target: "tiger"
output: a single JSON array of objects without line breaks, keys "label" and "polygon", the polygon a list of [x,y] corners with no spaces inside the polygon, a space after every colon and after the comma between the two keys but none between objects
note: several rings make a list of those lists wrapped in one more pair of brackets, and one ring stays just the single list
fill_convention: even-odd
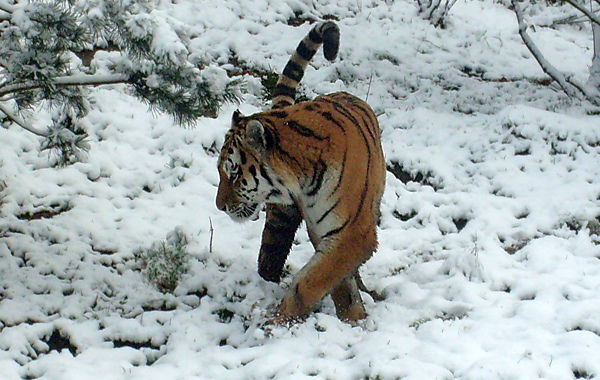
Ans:
[{"label": "tiger", "polygon": [[377,226],[380,216],[380,205],[385,186],[386,169],[378,120],[371,107],[364,101],[346,92],[318,96],[313,101],[295,102],[296,92],[308,64],[322,45],[325,58],[332,62],[338,54],[340,34],[338,26],[331,21],[317,23],[300,42],[281,73],[274,90],[270,109],[246,117],[238,110],[233,113],[231,126],[225,137],[218,159],[219,181],[215,205],[236,221],[255,219],[264,204],[266,215],[258,261],[258,273],[266,281],[279,282],[297,231],[303,220],[306,224],[309,239],[315,250],[314,255],[294,277],[272,320],[276,323],[297,321],[310,313],[326,295],[331,294],[338,319],[352,323],[363,320],[367,315],[360,292],[365,289],[358,273],[359,267],[369,259],[377,249]]}]

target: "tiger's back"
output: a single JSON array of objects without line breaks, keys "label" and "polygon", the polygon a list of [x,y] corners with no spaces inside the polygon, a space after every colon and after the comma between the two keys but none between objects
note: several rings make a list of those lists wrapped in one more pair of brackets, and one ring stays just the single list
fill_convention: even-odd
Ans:
[{"label": "tiger's back", "polygon": [[349,224],[358,222],[372,227],[378,217],[380,199],[385,183],[385,163],[380,141],[380,132],[376,116],[368,104],[352,95],[342,92],[317,97],[314,101],[305,102],[280,109],[265,112],[258,118],[272,133],[276,146],[269,165],[285,179],[289,188],[296,188],[293,197],[302,207],[304,218],[320,239],[328,237],[341,227],[342,221]]}]

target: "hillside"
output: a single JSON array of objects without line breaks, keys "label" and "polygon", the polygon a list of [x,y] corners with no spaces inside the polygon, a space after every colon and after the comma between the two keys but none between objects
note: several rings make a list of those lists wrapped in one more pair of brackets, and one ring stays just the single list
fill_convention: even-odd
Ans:
[{"label": "hillside", "polygon": [[[216,159],[235,106],[225,107],[216,119],[200,119],[194,128],[179,128],[167,117],[153,114],[119,85],[96,88],[92,95],[92,110],[86,120],[91,148],[85,161],[63,168],[52,167],[47,152],[40,152],[38,139],[11,125],[0,131],[0,380],[251,379],[463,379],[590,379],[600,377],[600,116],[589,104],[571,100],[553,88],[518,36],[515,14],[499,2],[462,0],[453,7],[446,29],[435,28],[418,16],[414,2],[329,0],[319,2],[255,0],[246,2],[179,0],[158,5],[163,14],[189,27],[195,53],[244,78],[246,86],[241,111],[247,114],[266,108],[258,73],[281,69],[314,20],[336,18],[342,38],[339,58],[331,64],[318,55],[304,77],[302,92],[310,97],[343,89],[367,100],[378,114],[389,168],[378,252],[360,271],[366,284],[386,296],[381,302],[364,295],[369,318],[356,328],[339,321],[328,297],[306,321],[290,327],[264,327],[292,278],[313,253],[305,229],[299,231],[283,285],[264,282],[255,271],[264,215],[256,222],[236,224],[214,206],[217,182]],[[173,294],[160,293],[148,280],[135,257],[177,230],[188,235],[189,268]],[[532,35],[555,66],[584,82],[591,59],[591,35],[587,26],[537,27]],[[537,6],[528,17],[540,23],[565,10]],[[38,125],[48,124],[48,114],[36,114]]]}]

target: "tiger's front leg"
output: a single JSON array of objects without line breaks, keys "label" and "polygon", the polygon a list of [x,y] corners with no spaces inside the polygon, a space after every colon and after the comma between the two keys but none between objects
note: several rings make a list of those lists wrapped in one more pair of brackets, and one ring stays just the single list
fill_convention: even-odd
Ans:
[{"label": "tiger's front leg", "polygon": [[340,318],[351,322],[366,318],[366,314],[356,280],[355,274],[359,266],[368,260],[376,248],[376,233],[374,228],[370,231],[356,231],[352,229],[348,229],[334,239],[322,241],[314,256],[297,275],[279,307],[278,321],[282,322],[295,319],[305,314],[326,295],[331,293],[336,307],[336,312]]},{"label": "tiger's front leg", "polygon": [[267,204],[266,209],[266,220],[262,235],[262,239],[258,262],[258,273],[265,280],[278,283],[280,281],[283,269],[294,239],[297,230],[302,220],[301,215],[296,205]]}]

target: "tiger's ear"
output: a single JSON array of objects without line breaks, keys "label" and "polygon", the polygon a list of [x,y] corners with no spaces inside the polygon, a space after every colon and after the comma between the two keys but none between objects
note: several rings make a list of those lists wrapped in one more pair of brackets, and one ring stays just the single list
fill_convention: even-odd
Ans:
[{"label": "tiger's ear", "polygon": [[256,120],[250,120],[246,125],[246,141],[248,145],[259,153],[263,156],[265,156],[269,153],[273,146],[273,138],[271,132],[267,129],[266,129],[262,123]]},{"label": "tiger's ear", "polygon": [[235,110],[232,116],[232,126],[236,125],[243,119],[244,115],[238,110]]}]

